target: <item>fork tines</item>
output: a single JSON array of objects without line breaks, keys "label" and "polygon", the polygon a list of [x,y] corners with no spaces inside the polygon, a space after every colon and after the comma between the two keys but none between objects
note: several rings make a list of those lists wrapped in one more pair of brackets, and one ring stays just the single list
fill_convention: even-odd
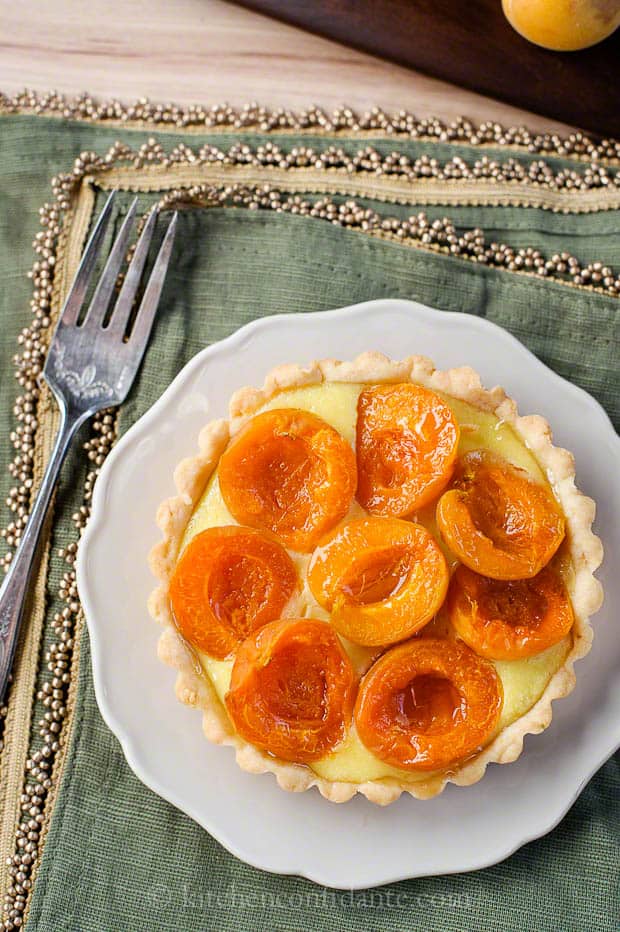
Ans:
[{"label": "fork tines", "polygon": [[[106,328],[110,335],[122,339],[125,335],[157,222],[158,210],[152,210],[145,224],[126,272],[123,284],[110,317],[108,311],[117,279],[127,254],[137,209],[137,197],[132,201],[106,262],[85,315],[79,320],[89,286],[109,222],[116,195],[114,190],[108,197],[88,242],[72,286],[65,302],[60,320],[63,326],[82,326],[92,329]],[[141,301],[128,340],[146,341],[150,332],[171,254],[178,216],[175,212],[170,220]]]}]

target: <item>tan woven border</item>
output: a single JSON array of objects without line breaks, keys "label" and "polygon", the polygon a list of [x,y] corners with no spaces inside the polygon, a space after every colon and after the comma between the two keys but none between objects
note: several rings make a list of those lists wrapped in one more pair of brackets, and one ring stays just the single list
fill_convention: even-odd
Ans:
[{"label": "tan woven border", "polygon": [[[42,546],[39,566],[33,588],[27,604],[13,668],[13,681],[8,712],[4,727],[4,748],[0,758],[0,851],[0,892],[8,888],[9,880],[7,859],[14,852],[15,834],[20,818],[19,802],[23,788],[26,763],[30,742],[32,714],[36,696],[36,683],[40,660],[40,650],[45,614],[45,592],[50,553],[49,542]],[[44,463],[49,455],[54,437],[54,431],[44,428],[40,435],[37,431],[37,447],[35,453],[35,483],[40,483],[44,468]],[[44,533],[49,536],[52,520],[50,516]]]},{"label": "tan woven border", "polygon": [[199,182],[217,185],[266,183],[281,191],[293,193],[324,194],[364,198],[403,205],[480,206],[504,206],[542,208],[553,212],[588,213],[620,209],[620,187],[576,191],[568,189],[556,190],[529,183],[498,183],[487,180],[437,180],[424,178],[406,179],[362,171],[351,174],[346,169],[280,168],[270,166],[201,164],[155,165],[142,168],[116,167],[97,181],[106,191],[115,187],[136,191],[157,191],[177,187],[189,188]]},{"label": "tan woven border", "polygon": [[[8,860],[15,850],[15,832],[20,819],[20,798],[23,790],[36,694],[36,680],[41,661],[40,652],[46,609],[46,586],[50,555],[49,539],[53,523],[53,506],[52,502],[41,544],[41,561],[24,621],[14,671],[4,735],[5,741],[0,760],[0,810],[2,817],[0,824],[0,891],[5,891],[9,885]],[[50,315],[51,321],[50,332],[57,321],[68,286],[75,274],[88,229],[95,200],[93,189],[85,186],[75,208],[67,214],[63,230],[56,249],[56,271]],[[49,390],[45,388],[41,392],[37,412],[38,427],[35,440],[33,486],[35,491],[40,484],[57,432],[60,420],[59,410]],[[51,816],[51,811],[46,808],[46,823]]]}]

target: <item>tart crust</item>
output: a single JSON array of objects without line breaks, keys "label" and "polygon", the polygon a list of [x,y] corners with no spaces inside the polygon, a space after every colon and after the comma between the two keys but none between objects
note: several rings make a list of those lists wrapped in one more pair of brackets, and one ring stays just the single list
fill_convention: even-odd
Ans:
[{"label": "tart crust", "polygon": [[[476,371],[468,366],[439,371],[428,358],[416,355],[396,362],[377,352],[366,352],[349,362],[327,359],[303,367],[292,364],[277,367],[268,374],[261,389],[247,387],[235,392],[230,403],[230,420],[213,420],[200,433],[198,454],[180,462],[173,475],[178,494],[160,504],[156,519],[163,536],[149,554],[150,568],[160,583],[149,598],[149,612],[163,627],[158,646],[159,659],[177,670],[176,695],[180,702],[202,711],[204,735],[212,742],[235,747],[238,766],[251,773],[273,772],[281,788],[298,793],[315,786],[324,797],[334,802],[345,802],[358,792],[377,805],[391,804],[404,791],[421,800],[439,794],[448,782],[467,786],[481,779],[489,763],[510,763],[521,755],[525,735],[542,732],[552,720],[552,701],[570,693],[575,685],[574,662],[589,652],[593,634],[588,618],[603,604],[602,584],[592,575],[603,559],[602,543],[592,530],[596,504],[576,488],[573,454],[553,445],[550,425],[539,415],[519,416],[515,402],[499,387],[485,390]],[[555,492],[565,514],[568,546],[575,575],[571,595],[575,619],[572,646],[562,666],[554,673],[542,695],[529,711],[501,731],[486,747],[458,767],[411,782],[390,777],[359,783],[329,781],[317,775],[309,767],[282,761],[262,752],[236,734],[209,678],[201,672],[193,652],[176,630],[169,603],[168,588],[186,526],[230,438],[264,404],[283,390],[333,382],[390,383],[413,381],[469,403],[508,422],[537,459]]]}]

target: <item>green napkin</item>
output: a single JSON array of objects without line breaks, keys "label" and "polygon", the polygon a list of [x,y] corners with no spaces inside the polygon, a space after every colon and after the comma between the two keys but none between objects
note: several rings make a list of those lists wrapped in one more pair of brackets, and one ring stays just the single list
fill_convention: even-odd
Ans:
[{"label": "green napkin", "polygon": [[[70,713],[70,739],[57,794],[49,798],[42,858],[36,866],[26,928],[40,932],[67,930],[266,930],[441,930],[447,932],[470,930],[617,930],[619,916],[619,757],[602,766],[557,829],[492,868],[467,874],[407,881],[367,892],[328,891],[300,878],[271,875],[239,862],[192,821],[144,787],[129,770],[118,743],[102,721],[94,699],[87,632],[81,630],[79,662],[70,673],[77,687]],[[616,426],[620,423],[620,371],[618,367],[618,300],[614,297],[418,249],[299,215],[233,206],[182,212],[174,258],[144,365],[118,420],[121,434],[156,400],[182,366],[200,349],[263,314],[312,312],[385,296],[411,298],[440,308],[482,315],[508,329],[557,372],[591,392],[606,408]],[[2,372],[8,374],[18,331],[29,322],[27,271],[33,260],[30,244],[37,231],[37,209],[50,196],[48,180],[87,148],[103,154],[118,137],[136,148],[153,133],[12,114],[0,118],[0,309],[4,338],[0,345]],[[576,215],[530,207],[462,205],[424,207],[431,219],[449,214],[460,230],[480,226],[492,240],[541,250],[547,256],[566,250],[584,262],[612,263],[620,225],[618,208]],[[82,506],[89,459],[76,448],[58,496],[52,528],[43,642],[51,640],[54,613],[63,609],[57,590],[67,566],[57,552],[77,537],[71,517]],[[401,139],[362,140],[339,137],[336,144],[351,152],[370,143],[381,153],[397,150],[411,158],[429,153],[444,161],[457,155],[470,162],[482,153],[470,147]],[[241,141],[254,147],[266,141],[263,135],[246,133],[200,135],[156,134],[166,152],[183,141],[197,149],[206,141],[224,148]],[[15,386],[5,374],[0,389],[2,438],[11,431]],[[403,217],[418,208],[378,199],[374,191],[361,200],[384,215]],[[277,144],[288,151],[301,144],[325,149],[334,139],[279,135]],[[0,449],[2,499],[12,483],[6,469],[13,452],[5,439]],[[41,745],[36,722],[44,710],[39,699],[33,708],[31,753]],[[516,157],[530,165],[534,156],[496,149],[494,158]],[[557,156],[550,160],[555,169],[585,170]],[[140,192],[141,210],[160,195]],[[49,676],[42,657],[37,679],[42,685]],[[117,212],[125,211],[131,194],[122,193]],[[105,198],[94,180],[98,205]]]}]

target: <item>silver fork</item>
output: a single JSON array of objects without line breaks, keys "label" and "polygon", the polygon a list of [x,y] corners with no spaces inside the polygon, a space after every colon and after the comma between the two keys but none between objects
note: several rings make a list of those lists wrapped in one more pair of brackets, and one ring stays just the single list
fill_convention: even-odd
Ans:
[{"label": "silver fork", "polygon": [[43,374],[59,405],[61,416],[60,428],[34,505],[9,569],[0,590],[0,704],[5,695],[29,586],[34,569],[37,547],[51,498],[63,462],[77,430],[91,416],[102,409],[121,404],[130,389],[144,353],[161,293],[172,250],[177,220],[176,212],[169,223],[131,329],[127,332],[132,309],[148,253],[157,218],[155,210],[150,214],[139,239],[109,321],[107,315],[115,284],[128,249],[136,212],[137,198],[132,203],[112,248],[83,321],[78,320],[110,217],[115,195],[113,191],[103,209],[87,245],[52,339]]}]

